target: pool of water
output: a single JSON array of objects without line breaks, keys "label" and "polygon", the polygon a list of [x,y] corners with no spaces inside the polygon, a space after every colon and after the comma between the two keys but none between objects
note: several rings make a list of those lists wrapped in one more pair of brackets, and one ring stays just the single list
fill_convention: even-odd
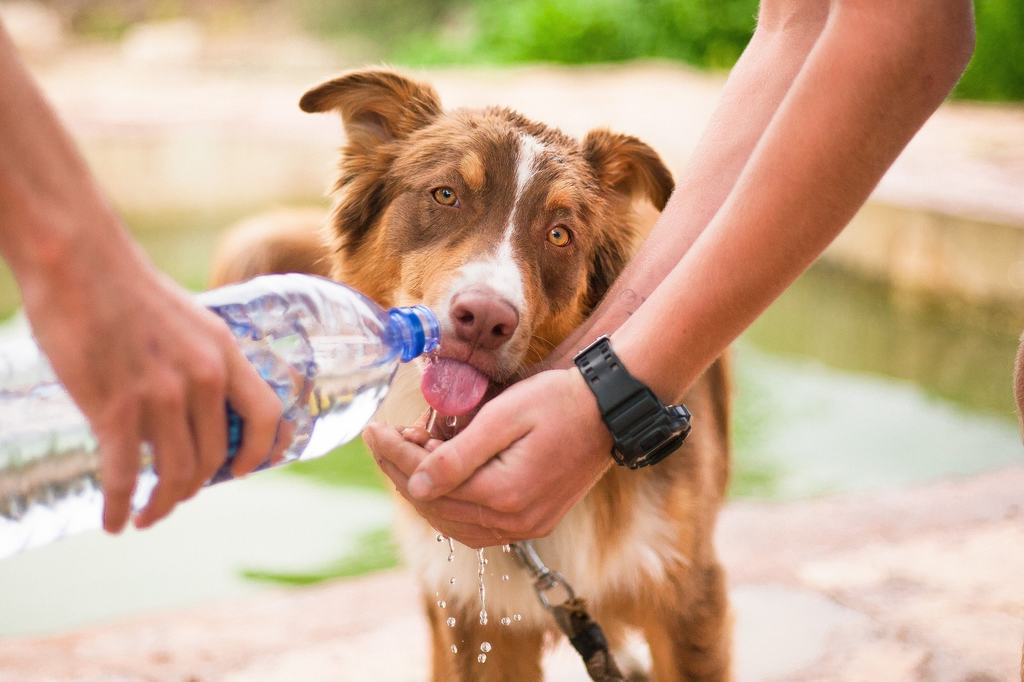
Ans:
[{"label": "pool of water", "polygon": [[974,473],[1024,461],[1024,451],[1018,433],[1012,389],[1012,372],[1017,343],[1018,320],[1008,311],[976,309],[901,295],[885,286],[818,265],[796,282],[745,334],[736,347],[735,473],[733,495],[784,498],[902,485],[949,475]]}]

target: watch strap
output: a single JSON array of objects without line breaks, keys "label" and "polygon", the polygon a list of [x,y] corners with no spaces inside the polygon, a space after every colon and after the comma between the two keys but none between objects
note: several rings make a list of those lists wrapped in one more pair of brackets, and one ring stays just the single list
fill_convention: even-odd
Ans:
[{"label": "watch strap", "polygon": [[578,354],[574,361],[595,397],[603,420],[613,437],[614,443],[612,455],[617,463],[635,469],[657,463],[680,447],[690,431],[690,412],[682,405],[665,406],[648,386],[631,375],[614,352],[607,336],[602,336]]}]

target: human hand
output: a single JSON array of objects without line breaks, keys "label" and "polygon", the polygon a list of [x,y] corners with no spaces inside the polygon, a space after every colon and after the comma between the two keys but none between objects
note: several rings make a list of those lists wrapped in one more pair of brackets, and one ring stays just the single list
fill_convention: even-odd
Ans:
[{"label": "human hand", "polygon": [[437,530],[475,548],[547,536],[570,508],[581,499],[612,463],[610,455],[612,439],[600,417],[595,400],[576,368],[544,371],[512,386],[484,406],[466,429],[447,442],[431,441],[425,430],[418,427],[402,431],[372,423],[363,435],[384,471],[400,491]]},{"label": "human hand", "polygon": [[244,420],[242,443],[231,468],[234,475],[244,475],[269,458],[279,458],[287,442],[275,442],[282,404],[244,357],[223,321],[191,300],[187,293],[153,268],[126,236],[105,242],[83,245],[50,268],[41,268],[20,277],[26,310],[37,340],[59,378],[90,423],[101,451],[101,483],[104,493],[103,528],[118,533],[127,522],[140,463],[140,446],[150,442],[159,479],[145,506],[134,519],[136,527],[146,528],[166,516],[177,503],[194,495],[225,461],[227,441],[226,400]]}]

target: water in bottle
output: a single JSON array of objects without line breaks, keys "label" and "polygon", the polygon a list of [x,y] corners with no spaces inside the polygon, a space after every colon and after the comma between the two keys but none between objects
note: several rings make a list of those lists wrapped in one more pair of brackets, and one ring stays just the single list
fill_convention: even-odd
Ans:
[{"label": "water in bottle", "polygon": [[[270,275],[202,294],[197,300],[224,319],[248,359],[276,393],[284,407],[283,419],[293,436],[281,463],[320,456],[359,435],[386,394],[399,364],[435,350],[439,342],[439,324],[432,311],[422,306],[384,310],[363,295],[343,285],[310,275]],[[55,377],[42,353],[28,337],[0,344],[0,558],[52,541],[64,535],[100,526],[102,506],[97,445],[86,421]],[[141,508],[156,482],[149,447],[144,445],[133,507]],[[230,459],[237,447],[242,423],[228,406],[229,434],[228,459],[210,483],[230,479]]]}]

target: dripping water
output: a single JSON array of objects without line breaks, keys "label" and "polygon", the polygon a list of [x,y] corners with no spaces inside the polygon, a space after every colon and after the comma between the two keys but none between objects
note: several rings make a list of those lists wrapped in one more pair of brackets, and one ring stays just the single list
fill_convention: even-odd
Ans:
[{"label": "dripping water", "polygon": [[485,568],[488,563],[484,553],[484,548],[477,549],[478,563],[478,588],[481,607],[479,618],[480,625],[486,625],[488,622],[488,616],[486,608],[486,591],[484,578]]}]

